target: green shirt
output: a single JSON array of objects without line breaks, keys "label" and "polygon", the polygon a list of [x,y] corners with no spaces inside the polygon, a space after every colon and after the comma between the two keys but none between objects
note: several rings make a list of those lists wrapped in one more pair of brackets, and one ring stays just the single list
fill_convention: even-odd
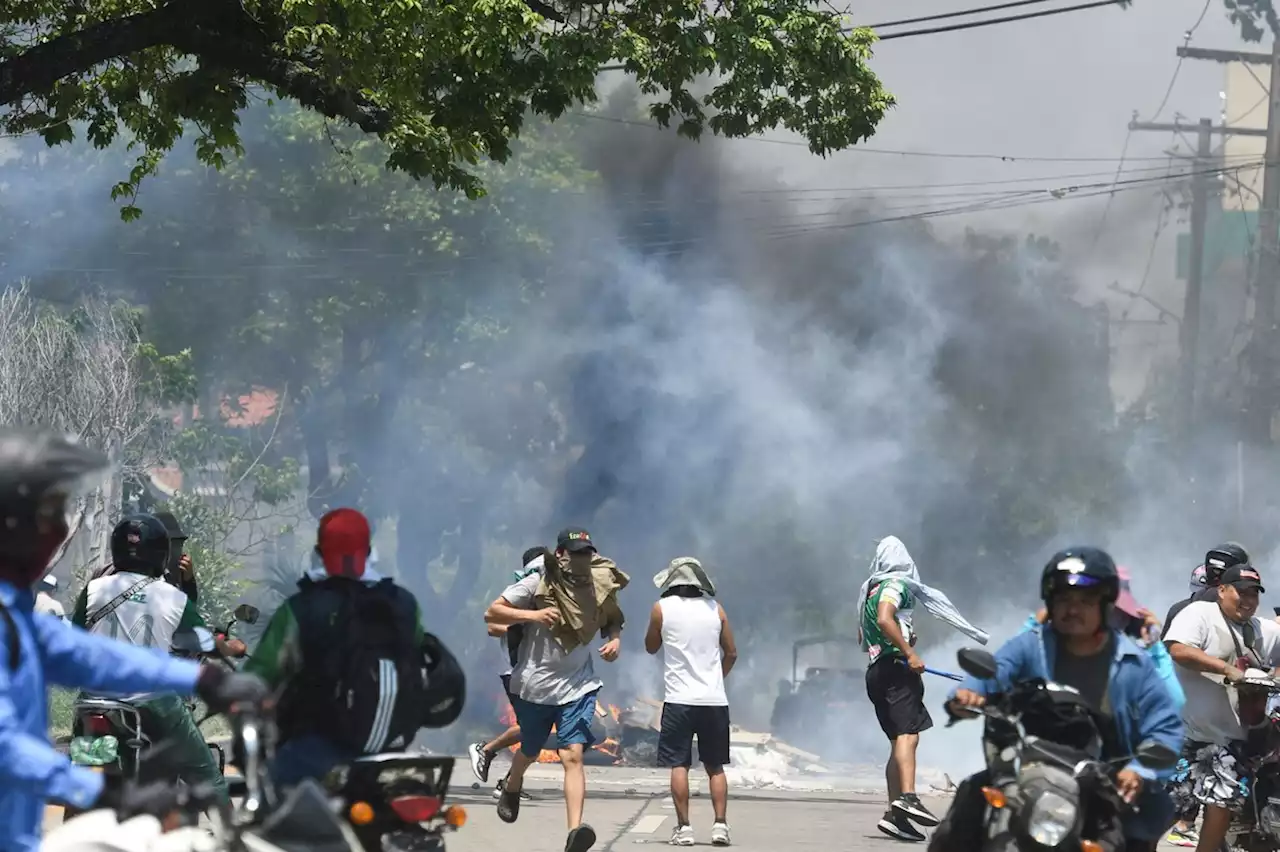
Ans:
[{"label": "green shirt", "polygon": [[[302,669],[303,661],[300,632],[297,618],[292,608],[293,597],[281,604],[271,618],[255,650],[242,668],[243,672],[255,674],[273,688],[288,682]],[[421,646],[424,636],[420,608],[415,621],[415,639]]]},{"label": "green shirt", "polygon": [[[870,662],[874,663],[881,655],[904,657],[903,653],[888,638],[881,629],[878,622],[878,613],[881,602],[886,601],[894,604],[898,613],[910,610],[914,607],[914,599],[907,585],[902,580],[890,579],[871,588],[862,610],[861,621],[862,633],[868,647]],[[905,638],[910,642],[910,630],[899,618],[899,624]]]}]

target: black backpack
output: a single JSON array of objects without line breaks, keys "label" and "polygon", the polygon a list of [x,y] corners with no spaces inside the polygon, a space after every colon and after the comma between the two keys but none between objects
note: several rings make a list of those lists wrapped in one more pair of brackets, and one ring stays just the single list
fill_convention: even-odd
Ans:
[{"label": "black backpack", "polygon": [[320,700],[324,733],[342,745],[361,754],[373,754],[407,748],[421,726],[422,708],[427,699],[426,662],[421,645],[415,641],[414,611],[410,606],[408,619],[400,591],[389,579],[372,586],[343,579],[318,583],[313,587],[339,593],[342,602],[329,620],[329,629],[338,633],[330,636],[326,651],[311,677],[311,697]]}]

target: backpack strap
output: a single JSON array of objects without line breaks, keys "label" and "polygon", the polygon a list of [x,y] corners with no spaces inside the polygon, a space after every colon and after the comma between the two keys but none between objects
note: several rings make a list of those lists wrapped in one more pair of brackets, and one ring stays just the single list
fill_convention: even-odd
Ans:
[{"label": "backpack strap", "polygon": [[0,616],[5,622],[7,633],[8,667],[11,672],[16,672],[20,662],[21,641],[16,622],[7,606],[0,602]]},{"label": "backpack strap", "polygon": [[103,619],[110,615],[137,592],[160,579],[156,577],[146,577],[134,584],[110,601],[103,607],[87,618],[84,627],[85,631],[91,631],[93,627]]}]

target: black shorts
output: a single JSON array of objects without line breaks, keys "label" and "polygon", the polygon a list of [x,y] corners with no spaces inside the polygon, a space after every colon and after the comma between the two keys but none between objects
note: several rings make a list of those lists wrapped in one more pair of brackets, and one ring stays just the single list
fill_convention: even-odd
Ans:
[{"label": "black shorts", "polygon": [[728,707],[665,703],[663,707],[657,753],[657,765],[661,767],[689,767],[692,763],[692,743],[696,734],[700,761],[708,767],[723,767],[730,763],[730,720]]},{"label": "black shorts", "polygon": [[865,679],[868,696],[874,706],[879,725],[890,741],[904,735],[920,733],[932,727],[932,719],[924,704],[924,684],[922,676],[912,672],[900,658],[886,656],[879,659],[868,668]]}]

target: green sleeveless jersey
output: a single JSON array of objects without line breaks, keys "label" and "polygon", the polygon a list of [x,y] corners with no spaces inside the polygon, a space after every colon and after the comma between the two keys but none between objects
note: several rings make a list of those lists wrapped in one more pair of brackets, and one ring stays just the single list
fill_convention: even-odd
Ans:
[{"label": "green sleeveless jersey", "polygon": [[[905,656],[885,635],[878,624],[878,611],[881,601],[889,601],[896,605],[898,615],[914,608],[914,598],[906,584],[900,580],[890,579],[877,585],[872,586],[863,605],[861,617],[861,627],[863,636],[867,644],[870,662],[874,663],[880,656]],[[899,625],[905,638],[910,642],[911,634],[909,624],[899,617]]]}]

